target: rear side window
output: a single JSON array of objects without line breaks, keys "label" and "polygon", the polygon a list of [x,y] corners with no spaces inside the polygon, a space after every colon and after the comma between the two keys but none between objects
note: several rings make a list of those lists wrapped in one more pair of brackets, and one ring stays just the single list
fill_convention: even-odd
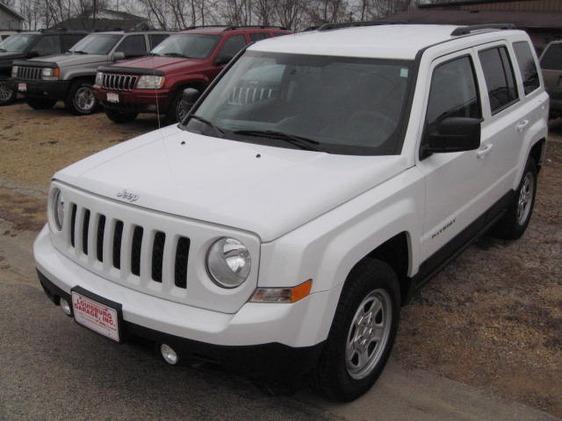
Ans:
[{"label": "rear side window", "polygon": [[526,95],[537,89],[540,85],[537,67],[529,44],[527,41],[523,41],[521,42],[515,42],[513,45],[523,81],[524,91]]},{"label": "rear side window", "polygon": [[158,45],[165,39],[170,35],[166,34],[150,34],[149,36],[150,46],[150,50]]},{"label": "rear side window", "polygon": [[144,35],[133,35],[125,38],[117,48],[116,51],[124,53],[126,57],[136,57],[143,56],[147,54],[145,39]]},{"label": "rear side window", "polygon": [[544,53],[541,59],[541,68],[548,70],[562,70],[562,43],[556,43],[550,45]]},{"label": "rear side window", "polygon": [[497,113],[516,101],[518,97],[512,65],[506,47],[497,47],[484,50],[479,52],[479,57],[484,72],[492,114]]},{"label": "rear side window", "polygon": [[264,32],[260,32],[262,33],[251,33],[250,36],[251,40],[255,42],[261,40],[268,38],[268,34]]},{"label": "rear side window", "polygon": [[450,117],[458,117],[481,118],[481,108],[479,99],[476,79],[471,59],[469,56],[463,56],[441,64],[437,66],[434,70],[431,83],[430,93],[426,118],[426,127],[428,131],[432,131],[443,119]]},{"label": "rear side window", "polygon": [[56,54],[61,52],[60,40],[58,35],[52,35],[48,36],[43,36],[36,44],[31,51],[36,53],[40,56]]}]

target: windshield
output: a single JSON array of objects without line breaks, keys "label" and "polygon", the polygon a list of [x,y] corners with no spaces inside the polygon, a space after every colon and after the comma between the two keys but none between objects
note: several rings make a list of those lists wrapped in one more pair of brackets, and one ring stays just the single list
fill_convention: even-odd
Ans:
[{"label": "windshield", "polygon": [[19,34],[17,35],[13,35],[9,37],[0,43],[0,52],[16,52],[20,53],[24,52],[36,37],[38,35],[30,34]]},{"label": "windshield", "polygon": [[92,54],[105,55],[109,53],[116,44],[122,37],[122,35],[114,34],[94,34],[87,36],[74,45],[69,52],[79,54]]},{"label": "windshield", "polygon": [[334,153],[376,155],[399,154],[402,148],[404,120],[413,64],[409,61],[387,60],[253,52],[246,52],[218,83],[194,112],[196,118],[188,119],[186,130],[215,136],[220,129],[224,138],[289,147],[299,140],[318,150]]},{"label": "windshield", "polygon": [[548,70],[562,70],[562,43],[552,43],[547,49],[541,59],[541,68]]},{"label": "windshield", "polygon": [[176,56],[189,58],[202,59],[209,56],[221,37],[214,35],[188,34],[179,34],[177,35],[171,36],[163,41],[151,51],[151,55],[168,56]]}]

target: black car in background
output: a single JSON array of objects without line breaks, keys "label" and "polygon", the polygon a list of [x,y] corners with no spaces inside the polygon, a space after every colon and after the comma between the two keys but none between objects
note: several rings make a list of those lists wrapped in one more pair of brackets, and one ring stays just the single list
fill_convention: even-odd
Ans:
[{"label": "black car in background", "polygon": [[23,32],[12,35],[4,40],[0,42],[0,106],[9,104],[15,101],[18,93],[10,87],[7,82],[11,75],[11,69],[13,60],[17,59],[38,57],[62,53],[66,51],[87,34],[87,32],[75,31],[53,32],[46,31],[42,32]]}]

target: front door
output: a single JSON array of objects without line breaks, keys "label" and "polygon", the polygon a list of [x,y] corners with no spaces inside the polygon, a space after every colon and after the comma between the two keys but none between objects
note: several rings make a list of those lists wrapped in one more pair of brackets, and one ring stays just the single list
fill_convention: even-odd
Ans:
[{"label": "front door", "polygon": [[[487,153],[489,146],[484,139],[479,150],[448,153],[437,153],[421,159],[418,165],[426,179],[426,211],[423,218],[423,232],[421,248],[422,260],[426,260],[444,246],[486,210],[487,203],[483,193],[490,184]],[[448,117],[461,117],[482,118],[481,94],[475,70],[475,59],[473,50],[467,50],[436,59],[432,65],[430,90],[427,102],[424,133]]]}]

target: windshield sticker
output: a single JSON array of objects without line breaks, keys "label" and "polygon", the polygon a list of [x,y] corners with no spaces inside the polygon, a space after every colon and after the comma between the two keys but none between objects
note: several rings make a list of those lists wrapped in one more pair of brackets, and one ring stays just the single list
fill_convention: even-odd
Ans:
[{"label": "windshield sticker", "polygon": [[401,68],[400,71],[400,77],[405,78],[409,77],[408,76],[409,71],[408,68]]}]

